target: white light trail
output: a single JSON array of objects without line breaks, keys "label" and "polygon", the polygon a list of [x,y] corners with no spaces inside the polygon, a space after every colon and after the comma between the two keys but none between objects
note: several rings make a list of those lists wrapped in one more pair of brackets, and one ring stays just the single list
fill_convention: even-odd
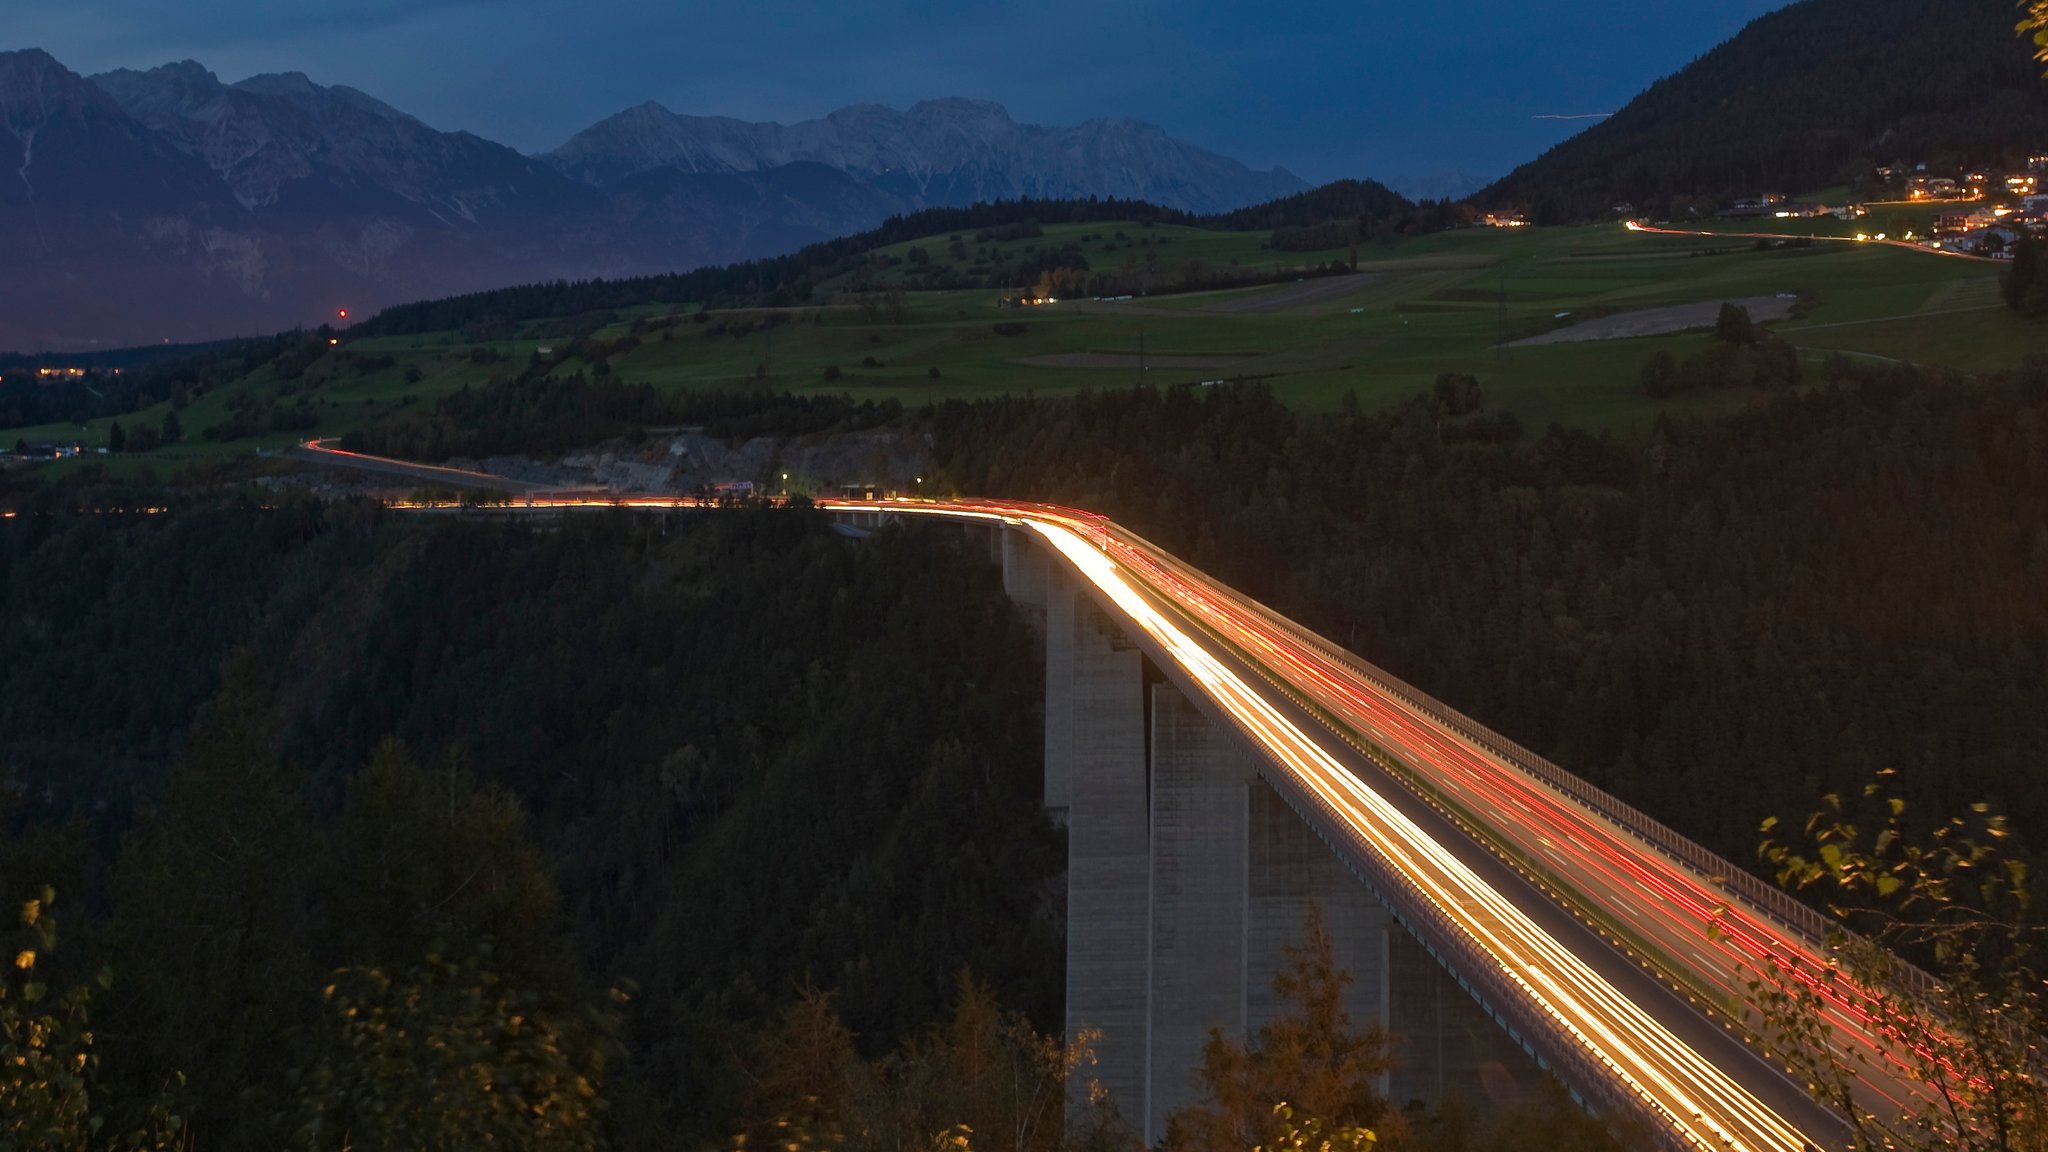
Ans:
[{"label": "white light trail", "polygon": [[1700,1147],[1756,1150],[1801,1149],[1811,1141],[1662,1025],[1529,918],[1387,800],[1365,785],[1145,598],[1106,555],[1063,526],[1033,517],[1025,522],[1149,636],[1283,767],[1334,809],[1424,892],[1440,913],[1465,932],[1499,965],[1500,972],[1692,1143]]}]

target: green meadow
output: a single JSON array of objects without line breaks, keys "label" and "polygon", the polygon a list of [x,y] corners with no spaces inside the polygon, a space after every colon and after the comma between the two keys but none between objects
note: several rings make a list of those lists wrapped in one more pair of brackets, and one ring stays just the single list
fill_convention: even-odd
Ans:
[{"label": "green meadow", "polygon": [[[1048,306],[1003,307],[992,288],[903,293],[900,310],[864,310],[842,291],[830,303],[789,309],[724,311],[700,316],[697,306],[638,307],[609,316],[592,340],[639,339],[639,346],[608,356],[609,372],[663,389],[764,389],[900,400],[903,404],[1257,377],[1301,410],[1333,410],[1352,396],[1369,411],[1425,389],[1445,371],[1478,376],[1490,409],[1512,411],[1532,428],[1554,421],[1628,434],[1668,411],[1708,414],[1738,409],[1756,397],[1725,391],[1651,400],[1637,386],[1642,365],[1659,350],[1681,357],[1706,345],[1701,332],[1516,347],[1512,341],[1622,312],[1747,297],[1798,296],[1795,315],[1771,325],[1815,363],[1839,352],[1987,371],[2013,366],[2048,339],[2000,306],[1997,266],[1885,246],[1825,242],[1765,251],[1737,237],[1637,235],[1616,224],[1554,229],[1473,229],[1360,245],[1355,275],[1294,280],[1291,271],[1351,254],[1273,252],[1262,233],[1214,233],[1178,226],[1101,223],[1049,227],[1038,237],[1003,241],[944,235],[882,249],[884,285],[912,268],[911,247],[924,248],[921,268],[943,263],[968,276],[1075,244],[1096,269],[1135,265],[1261,268],[1286,278],[1274,285],[1113,301],[1067,300]],[[305,435],[337,436],[522,368],[545,348],[553,376],[598,369],[574,356],[562,321],[533,321],[509,338],[473,345],[454,332],[343,341],[296,379],[280,380],[269,367],[198,398],[178,413],[184,441],[159,453],[164,460],[284,447]],[[218,442],[203,435],[243,411],[305,404],[318,420],[312,433],[266,432]],[[108,420],[89,424],[0,430],[0,441],[75,438],[103,444]],[[126,418],[129,423],[161,422],[166,405]]]}]

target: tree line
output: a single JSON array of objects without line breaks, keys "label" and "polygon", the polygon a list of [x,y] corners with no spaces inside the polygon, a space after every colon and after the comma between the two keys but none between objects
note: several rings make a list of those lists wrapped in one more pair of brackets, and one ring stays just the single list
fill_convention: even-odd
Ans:
[{"label": "tree line", "polygon": [[495,377],[485,385],[465,388],[437,400],[431,411],[403,413],[342,437],[343,448],[416,460],[440,460],[455,456],[478,458],[515,453],[551,455],[615,438],[640,439],[651,428],[690,426],[727,439],[852,431],[885,425],[902,417],[898,401],[855,400],[846,396],[803,396],[787,393],[709,392],[666,392],[644,383],[630,383],[612,374],[601,354],[597,354],[594,379],[579,371],[563,377],[550,374],[552,363],[535,357],[516,375]]}]

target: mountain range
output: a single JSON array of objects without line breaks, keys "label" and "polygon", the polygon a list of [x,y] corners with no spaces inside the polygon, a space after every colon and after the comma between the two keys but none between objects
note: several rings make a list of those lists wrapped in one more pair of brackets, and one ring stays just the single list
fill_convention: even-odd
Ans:
[{"label": "mountain range", "polygon": [[877,105],[858,105],[792,126],[680,115],[650,101],[589,127],[543,159],[566,174],[592,185],[607,186],[650,171],[669,169],[688,173],[723,174],[765,171],[794,163],[816,163],[840,170],[921,205],[957,205],[997,199],[1116,196],[1204,214],[1225,211],[1303,191],[1308,185],[1283,169],[1255,173],[1236,161],[1176,142],[1155,126],[1124,118],[1096,119],[1066,130],[1019,124],[997,103],[956,98],[918,102],[905,113]]},{"label": "mountain range", "polygon": [[904,112],[866,104],[792,126],[680,115],[648,103],[595,124],[552,153],[533,157],[465,132],[442,132],[354,88],[318,85],[299,73],[262,75],[228,85],[194,61],[83,78],[38,49],[0,53],[0,169],[0,260],[12,273],[0,284],[0,348],[82,348],[205,338],[319,323],[344,307],[361,314],[386,304],[535,280],[647,274],[747,259],[870,228],[896,213],[996,198],[1118,196],[1201,212],[1222,211],[1299,192],[1308,185],[1284,170],[1259,172],[1129,119],[1101,119],[1063,130],[1016,123],[999,104],[957,99],[922,101]]}]

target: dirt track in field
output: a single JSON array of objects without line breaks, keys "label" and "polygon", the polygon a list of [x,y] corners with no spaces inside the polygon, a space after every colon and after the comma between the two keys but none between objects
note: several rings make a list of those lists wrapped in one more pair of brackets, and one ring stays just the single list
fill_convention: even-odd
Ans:
[{"label": "dirt track in field", "polygon": [[[1714,301],[1625,312],[1589,320],[1539,335],[1511,342],[1510,346],[1518,347],[1651,336],[1714,326],[1722,301]],[[1761,322],[1786,318],[1797,300],[1767,295],[1729,300],[1747,309],[1753,321]]]}]

